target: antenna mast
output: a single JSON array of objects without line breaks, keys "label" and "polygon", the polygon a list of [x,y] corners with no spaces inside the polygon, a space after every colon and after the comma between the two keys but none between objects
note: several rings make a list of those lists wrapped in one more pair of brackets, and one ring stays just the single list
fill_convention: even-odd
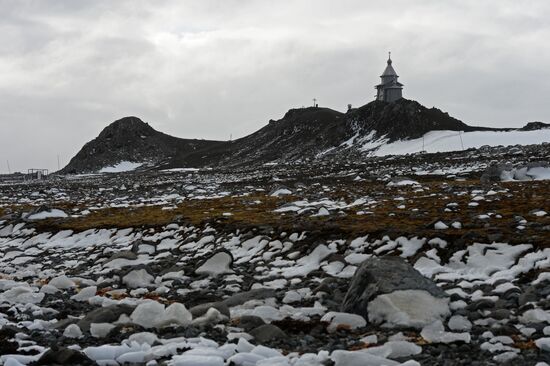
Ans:
[{"label": "antenna mast", "polygon": [[9,160],[5,161],[7,162],[8,172],[10,174],[11,174],[11,170]]}]

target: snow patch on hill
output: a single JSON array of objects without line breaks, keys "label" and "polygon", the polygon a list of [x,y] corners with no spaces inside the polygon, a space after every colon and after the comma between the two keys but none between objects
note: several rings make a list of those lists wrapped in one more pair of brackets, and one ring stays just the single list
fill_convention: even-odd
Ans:
[{"label": "snow patch on hill", "polygon": [[142,166],[143,164],[144,163],[139,163],[127,161],[122,161],[115,165],[102,168],[99,172],[102,173],[118,173],[123,172],[132,171]]},{"label": "snow patch on hill", "polygon": [[429,153],[452,151],[458,151],[463,149],[478,148],[485,145],[494,146],[501,145],[505,146],[514,145],[523,145],[540,144],[546,142],[550,142],[550,129],[542,129],[544,130],[526,131],[475,131],[469,132],[447,131],[431,131],[424,135],[424,139],[421,138],[409,140],[402,140],[386,144],[375,141],[366,142],[360,149],[364,151],[371,149],[376,149],[371,154],[376,156],[397,155],[419,152],[423,150]]}]

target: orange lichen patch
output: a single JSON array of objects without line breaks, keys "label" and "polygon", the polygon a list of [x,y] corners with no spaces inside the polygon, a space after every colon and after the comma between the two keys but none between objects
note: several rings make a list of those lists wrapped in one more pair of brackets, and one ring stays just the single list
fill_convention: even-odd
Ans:
[{"label": "orange lichen patch", "polygon": [[49,279],[38,279],[36,282],[37,285],[41,287],[49,283]]},{"label": "orange lichen patch", "polygon": [[410,339],[410,341],[420,346],[430,344],[430,343],[421,336],[420,335],[412,334],[414,335],[409,335]]},{"label": "orange lichen patch", "polygon": [[148,299],[156,301],[160,303],[168,303],[168,301],[166,298],[162,297],[158,294],[154,292],[152,292],[144,294],[142,298],[144,299]]},{"label": "orange lichen patch", "polygon": [[369,348],[369,347],[373,345],[370,344],[365,342],[361,342],[361,343],[353,345],[354,346],[349,347],[348,351],[356,351]]},{"label": "orange lichen patch", "polygon": [[108,294],[111,299],[117,300],[121,300],[128,297],[128,294],[126,293],[111,293],[113,294]]},{"label": "orange lichen patch", "polygon": [[111,291],[114,289],[110,287],[104,287],[106,288],[99,289],[96,291],[96,295],[99,296],[106,296],[107,292]]},{"label": "orange lichen patch", "polygon": [[351,326],[348,324],[339,324],[336,328],[336,330],[350,331],[351,330]]},{"label": "orange lichen patch", "polygon": [[514,348],[517,348],[521,350],[536,349],[537,349],[537,347],[534,340],[529,340],[525,341],[516,341],[513,345]]}]

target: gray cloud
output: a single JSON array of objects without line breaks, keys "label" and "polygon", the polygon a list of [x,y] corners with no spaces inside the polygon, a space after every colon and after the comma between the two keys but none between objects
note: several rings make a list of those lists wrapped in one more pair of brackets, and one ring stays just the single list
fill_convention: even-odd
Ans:
[{"label": "gray cloud", "polygon": [[493,126],[518,126],[530,120],[550,120],[547,98],[550,93],[549,48],[544,46],[550,37],[550,25],[546,20],[550,3],[544,0],[524,2],[510,0],[478,1],[471,0],[441,1],[433,0],[380,2],[359,0],[351,1],[310,0],[288,1],[148,1],[0,0],[0,172],[6,170],[5,161],[9,159],[14,171],[35,167],[57,168],[56,155],[60,153],[63,164],[111,121],[127,115],[137,115],[162,131],[182,137],[220,139],[243,136],[263,126],[271,118],[279,118],[290,108],[310,104],[313,97],[319,98],[321,105],[344,110],[347,103],[362,105],[372,100],[376,83],[385,63],[387,50],[392,49],[395,67],[405,85],[404,95],[428,106],[436,106],[469,123]]}]

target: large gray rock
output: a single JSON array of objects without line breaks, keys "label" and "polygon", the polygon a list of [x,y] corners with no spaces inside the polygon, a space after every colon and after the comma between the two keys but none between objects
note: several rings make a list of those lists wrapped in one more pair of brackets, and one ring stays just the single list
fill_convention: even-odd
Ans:
[{"label": "large gray rock", "polygon": [[449,300],[445,292],[429,279],[423,276],[401,257],[383,257],[381,258],[370,258],[363,262],[354,275],[341,307],[342,312],[354,313],[360,315],[374,323],[383,323],[387,326],[402,326],[420,328],[436,320],[440,320],[449,315],[450,311],[448,306]]},{"label": "large gray rock", "polygon": [[113,305],[111,306],[103,307],[95,309],[87,314],[83,319],[79,320],[77,324],[82,331],[89,331],[91,323],[111,323],[117,321],[122,314],[130,314],[134,309],[134,307],[127,305]]},{"label": "large gray rock", "polygon": [[238,326],[246,331],[250,331],[251,330],[259,327],[265,324],[264,320],[260,317],[252,315],[243,315],[239,320]]},{"label": "large gray rock", "polygon": [[198,267],[194,272],[199,275],[204,274],[215,277],[222,274],[233,273],[231,267],[233,263],[233,257],[231,253],[227,251],[219,251],[211,256]]},{"label": "large gray rock", "polygon": [[489,166],[482,175],[480,179],[482,183],[490,183],[494,182],[515,180],[520,181],[528,181],[536,179],[541,179],[539,175],[547,175],[539,170],[544,169],[548,169],[550,165],[548,161],[535,161],[523,165],[513,166],[509,163],[505,164],[496,164]]},{"label": "large gray rock", "polygon": [[84,354],[82,352],[64,347],[60,347],[54,346],[43,354],[38,361],[35,362],[34,365],[46,365],[50,366],[55,365],[80,365],[84,366],[89,365],[96,365],[96,363],[90,359]]},{"label": "large gray rock", "polygon": [[276,295],[276,291],[272,289],[264,288],[255,289],[233,295],[223,301],[228,307],[232,307],[240,305],[250,300],[259,300],[277,296]]},{"label": "large gray rock", "polygon": [[193,316],[193,318],[197,318],[207,313],[210,308],[214,308],[220,312],[223,315],[230,318],[230,312],[228,307],[226,303],[222,301],[218,302],[211,302],[198,305],[194,306],[189,309],[190,312]]},{"label": "large gray rock", "polygon": [[513,170],[513,166],[509,163],[505,164],[494,164],[488,167],[482,175],[480,179],[482,183],[487,183],[500,182],[504,173],[508,172]]},{"label": "large gray rock", "polygon": [[264,324],[250,331],[249,334],[252,335],[257,342],[262,343],[269,342],[275,340],[280,340],[285,339],[288,337],[285,332],[284,332],[278,327],[274,325],[270,324]]}]

